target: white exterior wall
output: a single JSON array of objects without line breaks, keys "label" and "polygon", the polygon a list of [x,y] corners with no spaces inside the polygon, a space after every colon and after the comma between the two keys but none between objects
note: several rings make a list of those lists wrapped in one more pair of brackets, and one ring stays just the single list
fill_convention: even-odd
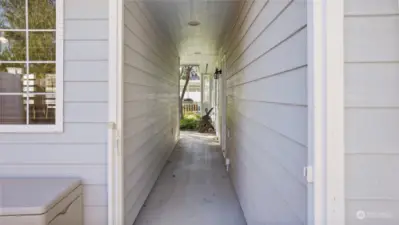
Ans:
[{"label": "white exterior wall", "polygon": [[32,177],[43,176],[58,177],[69,176],[82,178],[84,183],[85,225],[105,225],[107,220],[107,195],[106,176],[107,130],[108,66],[108,0],[65,0],[65,11],[64,78],[64,132],[48,134],[0,134],[0,177],[7,177],[13,176]]},{"label": "white exterior wall", "polygon": [[[397,171],[399,171],[399,34],[399,2],[395,0],[345,0],[345,104],[346,184],[346,225],[360,225],[371,224],[386,225],[399,224],[399,181]],[[364,211],[366,215],[365,219],[359,221],[357,211]]]},{"label": "white exterior wall", "polygon": [[125,2],[124,9],[124,96],[124,122],[123,127],[124,159],[125,225],[132,225],[141,208],[178,139],[179,120],[178,115],[179,69],[178,54],[174,45],[165,38],[155,24],[145,6],[139,2]]},{"label": "white exterior wall", "polygon": [[223,71],[223,76],[227,81],[227,153],[231,161],[231,176],[244,213],[249,225],[269,224],[287,224],[294,225],[305,224],[307,213],[307,184],[302,172],[307,163],[307,56],[306,1],[273,0],[269,1],[245,1],[237,23],[228,37],[233,37],[232,41],[227,41],[222,51],[226,53],[227,71]]}]

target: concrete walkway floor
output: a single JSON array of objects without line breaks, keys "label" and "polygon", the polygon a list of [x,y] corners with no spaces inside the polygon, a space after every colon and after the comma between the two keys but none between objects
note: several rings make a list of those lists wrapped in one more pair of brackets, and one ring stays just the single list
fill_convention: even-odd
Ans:
[{"label": "concrete walkway floor", "polygon": [[181,139],[156,183],[138,217],[134,225],[244,225],[246,224],[242,211],[231,184],[223,165],[223,157],[219,148],[214,141],[214,136],[195,133],[182,133]]}]

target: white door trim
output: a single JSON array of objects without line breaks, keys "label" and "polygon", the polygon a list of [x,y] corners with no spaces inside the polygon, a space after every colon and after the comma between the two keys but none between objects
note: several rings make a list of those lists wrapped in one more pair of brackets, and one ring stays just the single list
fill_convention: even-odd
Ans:
[{"label": "white door trim", "polygon": [[205,74],[201,74],[201,116],[205,115],[206,114],[205,109],[205,108],[209,108],[204,106],[206,105],[204,103],[206,102],[205,95],[205,86],[207,79],[207,75]]},{"label": "white door trim", "polygon": [[220,103],[219,101],[220,107],[221,119],[221,131],[222,149],[225,155],[225,157],[230,157],[228,154],[227,143],[229,136],[228,138],[227,131],[227,93],[226,88],[227,90],[227,84],[226,77],[229,73],[228,72],[226,57],[226,54],[223,54],[221,65],[222,69],[222,73],[219,79],[220,85],[219,84],[220,90],[220,98],[219,96],[220,101]]},{"label": "white door trim", "polygon": [[344,0],[325,0],[325,22],[326,32],[325,36],[326,42],[326,84],[327,88],[326,93],[326,123],[326,134],[327,184],[326,196],[327,204],[327,225],[337,225],[335,224],[345,225],[345,155],[344,132],[344,112],[345,108],[344,97],[344,10]]},{"label": "white door trim", "polygon": [[[178,84],[177,94],[178,108],[177,117],[177,121],[176,128],[177,126],[176,135],[176,139],[175,137],[176,144],[177,144],[180,138],[180,111],[182,106],[181,97],[181,85],[180,87],[181,73],[179,69],[177,82]],[[181,59],[182,58],[178,57],[178,63],[180,69],[181,67]]]},{"label": "white door trim", "polygon": [[123,0],[111,0],[109,4],[109,53],[108,57],[109,61],[108,82],[109,83],[108,87],[108,115],[109,119],[108,134],[108,162],[107,166],[108,184],[108,225],[124,225],[124,194],[123,171],[123,142],[120,137],[123,137],[123,52],[123,6]]},{"label": "white door trim", "polygon": [[312,180],[308,186],[308,225],[345,225],[344,162],[344,61],[343,57],[344,43],[343,39],[344,23],[343,0],[308,0],[308,90],[308,161],[312,174]]}]

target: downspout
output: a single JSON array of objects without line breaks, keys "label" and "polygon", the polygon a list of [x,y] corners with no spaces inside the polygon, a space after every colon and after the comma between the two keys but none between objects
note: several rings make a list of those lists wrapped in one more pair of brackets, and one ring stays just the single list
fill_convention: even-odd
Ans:
[{"label": "downspout", "polygon": [[123,199],[124,195],[123,176],[123,141],[119,138],[124,137],[122,133],[123,129],[121,121],[123,120],[123,112],[121,102],[123,102],[123,92],[122,87],[123,77],[123,30],[124,24],[123,13],[124,5],[123,0],[115,0],[109,2],[109,47],[108,51],[109,63],[108,75],[109,79],[108,83],[109,87],[108,100],[108,121],[108,138],[107,171],[108,213],[108,225],[119,225],[124,224],[124,204]]},{"label": "downspout", "polygon": [[326,58],[324,35],[324,0],[317,0],[315,1],[307,0],[307,39],[308,47],[307,51],[308,73],[307,79],[308,95],[308,166],[304,168],[304,175],[307,181],[308,199],[308,208],[307,225],[326,225],[326,207],[327,203],[326,198],[326,131],[326,107],[325,103],[326,99],[325,92],[326,87],[325,80],[325,56]]},{"label": "downspout", "polygon": [[309,153],[307,175],[309,195],[308,225],[345,225],[345,168],[344,119],[344,30],[344,0],[307,0],[308,22],[308,81],[308,128],[308,143]]}]

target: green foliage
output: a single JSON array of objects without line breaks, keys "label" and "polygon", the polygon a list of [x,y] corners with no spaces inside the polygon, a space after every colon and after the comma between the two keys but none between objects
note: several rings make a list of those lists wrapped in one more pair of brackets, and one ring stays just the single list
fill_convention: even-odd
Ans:
[{"label": "green foliage", "polygon": [[185,115],[186,118],[196,120],[200,120],[201,118],[201,116],[197,113],[191,112],[187,112]]},{"label": "green foliage", "polygon": [[180,120],[180,129],[183,130],[194,130],[198,128],[200,117],[201,119],[200,115],[193,113],[186,113],[188,114],[184,115],[184,118]]},{"label": "green foliage", "polygon": [[[29,61],[55,61],[55,50],[56,46],[55,41],[55,32],[50,31],[56,29],[56,9],[55,0],[29,0],[29,11],[28,15],[29,23],[29,29],[34,29],[49,30],[49,32],[29,32]],[[26,7],[25,0],[0,0],[0,28],[5,29],[24,29],[27,27],[26,20]],[[22,32],[4,31],[1,36],[9,41],[9,47],[1,52],[0,53],[0,60],[5,61],[26,61],[28,57],[26,54],[27,45],[26,38],[26,32]],[[30,64],[29,72],[39,75],[53,73],[55,73],[55,65],[51,64]],[[4,71],[6,67],[21,67],[21,65],[5,64],[0,65],[0,69]]]},{"label": "green foliage", "polygon": [[[56,19],[56,13],[55,9],[56,5],[56,0],[29,0],[28,5],[29,3],[28,17],[29,15],[29,29],[55,29]],[[0,0],[0,28],[5,29],[26,29],[26,4],[25,0]]]}]

